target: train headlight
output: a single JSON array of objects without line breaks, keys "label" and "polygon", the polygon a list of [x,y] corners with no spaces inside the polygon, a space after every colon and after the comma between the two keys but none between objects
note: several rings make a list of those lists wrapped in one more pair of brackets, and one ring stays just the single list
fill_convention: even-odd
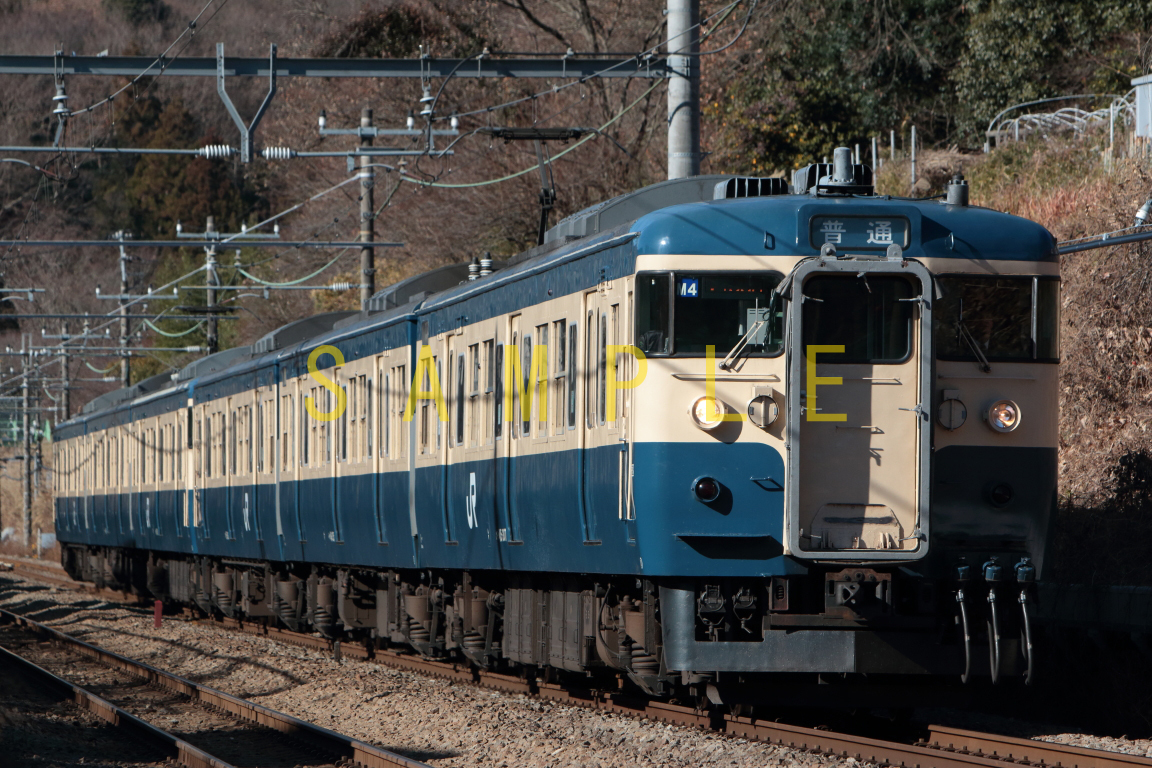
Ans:
[{"label": "train headlight", "polygon": [[723,418],[727,411],[725,404],[721,401],[704,395],[695,400],[690,407],[689,412],[696,426],[704,430],[713,430],[723,422]]},{"label": "train headlight", "polygon": [[988,423],[994,430],[1005,433],[1013,431],[1019,426],[1021,418],[1020,408],[1015,402],[1008,400],[1000,400],[993,404],[989,410],[987,416]]}]

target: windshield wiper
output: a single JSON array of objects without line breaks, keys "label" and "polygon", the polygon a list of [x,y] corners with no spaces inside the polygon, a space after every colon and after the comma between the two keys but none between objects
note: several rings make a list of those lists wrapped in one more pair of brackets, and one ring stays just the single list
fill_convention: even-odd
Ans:
[{"label": "windshield wiper", "polygon": [[751,325],[749,329],[736,344],[724,359],[719,363],[719,367],[723,370],[731,370],[736,361],[742,352],[746,349],[751,338],[754,338],[758,331],[770,321],[767,320],[759,320]]},{"label": "windshield wiper", "polygon": [[977,342],[961,318],[957,318],[956,325],[960,336],[968,345],[980,362],[979,366],[983,372],[990,373],[991,369],[987,359],[979,347]]}]

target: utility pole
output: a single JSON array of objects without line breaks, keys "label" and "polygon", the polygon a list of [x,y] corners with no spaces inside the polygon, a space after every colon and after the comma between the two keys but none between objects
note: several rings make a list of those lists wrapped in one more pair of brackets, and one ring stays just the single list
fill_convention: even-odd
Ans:
[{"label": "utility pole", "polygon": [[60,357],[62,386],[62,395],[60,403],[61,410],[58,414],[57,419],[57,423],[67,421],[70,417],[70,390],[69,367],[69,356],[67,350],[66,341],[69,337],[68,332],[68,325],[64,322],[63,329],[63,336],[65,340]]},{"label": "utility pole", "polygon": [[[359,157],[360,167],[360,240],[365,243],[374,243],[374,174],[371,167],[371,157],[363,154]],[[372,245],[361,248],[360,302],[362,311],[367,311],[370,299],[375,292],[375,282],[374,251]],[[373,128],[373,109],[365,107],[362,111],[360,125],[362,129]],[[361,147],[371,147],[373,142],[372,135],[366,131],[361,131]]]},{"label": "utility pole", "polygon": [[[216,244],[211,244],[206,247],[207,287],[207,306],[208,310],[207,323],[207,346],[209,355],[216,353],[219,349],[218,328],[218,320],[215,310],[217,299],[217,292],[214,288],[219,285],[216,270]],[[206,233],[215,233],[214,217],[208,216],[206,220]]]},{"label": "utility pole", "polygon": [[[119,249],[120,255],[119,260],[121,280],[120,284],[119,311],[120,316],[119,325],[119,346],[123,348],[128,345],[129,331],[128,309],[126,303],[128,290],[127,263],[129,259],[123,241],[128,234],[123,231],[119,231],[114,235],[121,243]],[[120,363],[120,375],[122,387],[127,387],[131,385],[130,376],[129,357],[123,356]]]},{"label": "utility pole", "polygon": [[699,0],[667,0],[667,43],[668,65],[670,72],[667,101],[668,117],[668,179],[674,179],[695,176],[700,174],[700,114],[699,91],[700,76],[699,45]]},{"label": "utility pole", "polygon": [[26,548],[30,542],[32,527],[31,494],[31,450],[30,417],[28,348],[30,345],[28,335],[22,333],[22,352],[21,356],[22,372],[23,448],[22,476],[23,484],[23,544]]}]

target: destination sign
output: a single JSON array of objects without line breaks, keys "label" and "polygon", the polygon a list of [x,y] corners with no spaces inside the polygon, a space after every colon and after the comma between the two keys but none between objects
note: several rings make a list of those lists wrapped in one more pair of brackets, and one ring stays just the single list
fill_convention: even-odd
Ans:
[{"label": "destination sign", "polygon": [[818,249],[825,244],[831,244],[839,250],[850,249],[875,250],[884,250],[889,246],[895,244],[905,248],[909,246],[910,226],[907,218],[897,216],[879,217],[843,216],[814,216],[810,222],[810,240],[813,247]]}]

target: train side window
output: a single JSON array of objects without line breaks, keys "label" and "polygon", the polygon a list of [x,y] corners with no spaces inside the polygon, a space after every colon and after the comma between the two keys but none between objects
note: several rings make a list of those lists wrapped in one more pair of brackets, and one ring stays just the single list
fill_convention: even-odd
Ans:
[{"label": "train side window", "polygon": [[[439,415],[438,408],[435,415],[436,431],[436,443],[435,447],[438,452],[441,447],[443,424]],[[434,357],[433,360],[435,367],[439,384],[442,388],[445,382],[444,373],[444,368],[443,363],[438,357]]]},{"label": "train side window", "polygon": [[257,448],[257,470],[261,473],[265,472],[264,451],[264,438],[265,408],[263,400],[257,403],[257,416],[256,431],[258,443]]},{"label": "train side window", "polygon": [[410,434],[409,423],[404,421],[404,416],[407,406],[410,383],[406,375],[406,365],[397,366],[394,382],[397,389],[397,398],[394,409],[397,421],[396,428],[396,458],[402,458],[406,456],[408,451]]},{"label": "train side window", "polygon": [[534,389],[532,379],[532,362],[533,340],[531,334],[525,334],[523,338],[523,342],[520,352],[521,366],[521,379],[524,385],[519,394],[527,401],[520,403],[519,409],[513,418],[520,423],[520,435],[531,436],[531,407],[534,397]]},{"label": "train side window", "polygon": [[347,458],[352,461],[358,461],[360,457],[359,446],[359,417],[361,404],[360,391],[357,378],[354,374],[349,379],[348,388],[350,398],[347,402],[349,413],[347,438],[349,445]]},{"label": "train side window", "polygon": [[562,434],[566,423],[567,398],[565,390],[567,379],[567,324],[565,319],[553,322],[553,336],[555,340],[555,347],[553,370],[553,393],[551,405],[553,417],[554,434]]},{"label": "train side window", "polygon": [[[619,346],[620,342],[619,334],[620,328],[619,318],[620,314],[620,304],[613,304],[610,309],[610,324],[608,337],[612,345]],[[607,420],[614,425],[623,414],[623,404],[627,398],[617,396],[614,411],[607,415]],[[623,357],[620,353],[614,353],[613,362],[613,369],[618,380],[622,378],[626,380],[628,376],[622,376],[620,371]],[[605,374],[607,387],[607,367]],[[608,345],[606,343],[606,354]]]},{"label": "train side window", "polygon": [[493,421],[496,441],[502,439],[504,416],[504,344],[498,344],[495,350],[495,362],[492,372],[494,376],[494,411],[495,417]]},{"label": "train side window", "polygon": [[456,423],[455,428],[455,445],[460,446],[464,444],[465,422],[465,367],[466,359],[465,354],[460,353],[457,359],[456,384],[455,393],[456,397],[455,408]]},{"label": "train side window", "polygon": [[157,459],[156,463],[157,474],[159,482],[164,482],[164,435],[165,427],[160,427],[157,438],[156,455]]},{"label": "train side window", "polygon": [[380,406],[381,420],[381,429],[380,452],[382,456],[389,456],[392,450],[391,441],[391,425],[392,415],[390,411],[391,397],[391,384],[392,376],[391,372],[382,376],[383,386]]},{"label": "train side window", "polygon": [[203,419],[204,427],[204,439],[202,444],[204,447],[204,473],[206,477],[212,477],[212,460],[213,456],[212,447],[212,417],[210,414]]},{"label": "train side window", "polygon": [[[331,421],[325,421],[321,423],[320,428],[324,434],[325,452],[325,456],[324,461],[325,465],[330,465],[333,460],[333,429],[335,422]],[[325,387],[326,413],[331,413],[333,406],[333,394],[331,389]]]},{"label": "train side window", "polygon": [[584,381],[585,403],[586,426],[592,429],[595,425],[595,385],[597,355],[594,347],[597,337],[594,311],[590,310],[587,315],[585,341],[585,369]]},{"label": "train side window", "polygon": [[606,393],[608,326],[608,317],[606,313],[600,313],[600,326],[598,338],[598,359],[597,380],[598,424],[603,425],[606,421]]},{"label": "train side window", "polygon": [[483,378],[485,382],[484,397],[484,411],[483,415],[484,427],[484,444],[493,444],[493,424],[494,420],[493,403],[495,387],[495,349],[493,340],[483,341],[483,363],[485,367]]},{"label": "train side window", "polygon": [[345,407],[339,421],[339,429],[338,460],[342,462],[348,460],[348,409],[347,405],[348,401],[348,387],[345,385],[341,385],[344,395]]},{"label": "train side window", "polygon": [[230,445],[229,450],[230,472],[233,476],[237,474],[237,460],[238,446],[237,423],[236,411],[231,409],[231,402],[230,405],[230,411],[228,417],[230,422],[229,427],[229,433]]},{"label": "train side window", "polygon": [[567,388],[567,424],[569,429],[575,429],[577,418],[577,367],[576,363],[578,347],[578,324],[574,322],[569,325],[568,345]]},{"label": "train side window", "polygon": [[373,381],[370,377],[365,380],[362,376],[362,383],[364,383],[364,390],[365,404],[363,418],[365,433],[365,450],[364,455],[366,459],[373,456],[373,423],[372,402],[373,404],[372,392]]},{"label": "train side window", "polygon": [[[309,423],[309,427],[311,446],[311,466],[319,466],[323,463],[321,455],[321,432],[322,426],[318,419],[312,418]],[[318,388],[314,387],[311,390],[312,401],[314,408],[318,406],[319,401]]]},{"label": "train side window", "polygon": [[477,343],[468,347],[470,380],[468,388],[469,392],[466,417],[468,422],[469,440],[469,447],[476,447],[479,443],[480,435],[481,411],[483,403],[480,397],[481,360],[480,353],[480,347]]},{"label": "train side window", "polygon": [[[429,452],[430,441],[428,420],[429,416],[429,405],[428,400],[419,400],[420,410],[420,454],[425,454]],[[423,378],[423,380],[420,385],[422,391],[428,391],[429,385],[429,376],[426,367]]]},{"label": "train side window", "polygon": [[[529,377],[530,385],[535,393],[534,398],[541,398],[537,408],[537,437],[545,437],[548,433],[548,411],[542,398],[547,396],[543,394],[549,387],[549,363],[548,357],[549,347],[549,325],[545,323],[536,327],[536,336],[537,344],[540,348],[541,369],[538,374],[530,371]],[[537,381],[533,376],[540,376]]]}]

